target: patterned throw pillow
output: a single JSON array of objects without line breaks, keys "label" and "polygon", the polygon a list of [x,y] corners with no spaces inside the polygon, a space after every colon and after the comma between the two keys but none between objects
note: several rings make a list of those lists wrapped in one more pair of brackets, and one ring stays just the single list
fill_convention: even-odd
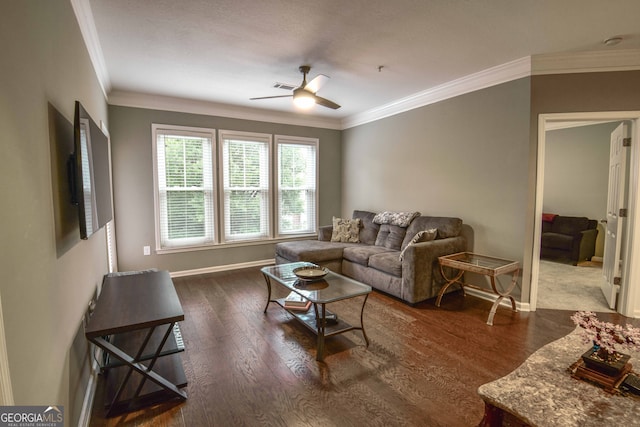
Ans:
[{"label": "patterned throw pillow", "polygon": [[333,227],[331,239],[332,242],[338,242],[359,243],[359,231],[361,222],[360,218],[352,219],[346,219],[333,217]]},{"label": "patterned throw pillow", "polygon": [[394,225],[402,227],[408,227],[412,220],[419,216],[420,216],[420,212],[391,212],[385,211],[375,215],[373,222],[377,224],[387,224]]},{"label": "patterned throw pillow", "polygon": [[411,246],[416,243],[425,242],[431,241],[436,239],[438,229],[434,228],[433,229],[423,230],[418,232],[401,252],[399,256],[399,259],[402,263],[405,251]]}]

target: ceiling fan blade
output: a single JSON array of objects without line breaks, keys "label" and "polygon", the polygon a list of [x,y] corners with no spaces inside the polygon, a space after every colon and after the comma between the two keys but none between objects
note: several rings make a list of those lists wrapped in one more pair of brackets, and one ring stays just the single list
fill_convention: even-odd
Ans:
[{"label": "ceiling fan blade", "polygon": [[307,83],[304,89],[309,91],[313,93],[315,93],[330,79],[327,75],[320,74]]},{"label": "ceiling fan blade", "polygon": [[314,97],[315,97],[316,104],[329,108],[334,109],[339,109],[341,106],[327,99],[315,95]]},{"label": "ceiling fan blade", "polygon": [[250,98],[250,100],[260,100],[264,99],[281,98],[286,98],[294,96],[292,95],[281,95],[279,96],[272,96],[258,97]]}]

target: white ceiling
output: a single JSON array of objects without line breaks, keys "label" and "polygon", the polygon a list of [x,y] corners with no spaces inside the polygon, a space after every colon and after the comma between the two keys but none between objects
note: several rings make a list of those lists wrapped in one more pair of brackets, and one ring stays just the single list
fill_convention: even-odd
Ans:
[{"label": "white ceiling", "polygon": [[[640,49],[640,0],[238,0],[71,0],[90,6],[97,36],[93,55],[101,56],[103,85],[109,95],[126,93],[149,94],[229,105],[233,108],[247,107],[340,120],[390,104],[415,94],[499,65],[534,55]],[[296,111],[289,98],[249,101],[251,97],[289,94],[282,89],[272,88],[275,82],[301,84],[298,68],[302,63],[312,66],[310,78],[320,73],[332,77],[317,94],[343,106],[338,111],[318,106],[307,112]],[[614,47],[604,46],[603,39],[620,35],[624,40]],[[92,25],[90,14],[84,18]]]}]

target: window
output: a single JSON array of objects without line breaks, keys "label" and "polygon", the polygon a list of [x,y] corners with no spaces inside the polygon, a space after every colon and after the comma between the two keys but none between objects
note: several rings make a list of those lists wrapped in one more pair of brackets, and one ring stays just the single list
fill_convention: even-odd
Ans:
[{"label": "window", "polygon": [[269,167],[271,139],[271,135],[256,134],[221,131],[220,136],[222,148],[222,169],[224,217],[224,241],[265,239],[270,237],[270,204],[271,195],[269,179],[270,175]]},{"label": "window", "polygon": [[316,233],[317,215],[317,139],[282,136],[269,134],[219,130],[217,145],[214,130],[155,124],[152,128],[154,141],[154,175],[156,210],[156,249],[163,250],[260,241],[275,238]]},{"label": "window", "polygon": [[294,138],[282,136],[276,136],[277,154],[277,182],[278,194],[277,213],[278,235],[313,233],[316,228],[316,218],[317,214],[316,203],[316,186],[317,178],[316,163],[317,139],[310,139]]},{"label": "window", "polygon": [[155,124],[153,128],[154,133],[156,156],[157,219],[159,224],[157,231],[161,248],[202,245],[214,242],[214,197],[212,169],[212,150],[214,131],[198,130],[172,126],[162,127]]}]

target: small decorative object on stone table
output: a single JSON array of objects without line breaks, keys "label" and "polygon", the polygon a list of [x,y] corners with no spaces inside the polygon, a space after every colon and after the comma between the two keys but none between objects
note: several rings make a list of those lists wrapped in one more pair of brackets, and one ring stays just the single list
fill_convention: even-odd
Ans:
[{"label": "small decorative object on stone table", "polygon": [[640,350],[640,330],[629,325],[623,326],[598,320],[595,313],[587,311],[578,311],[572,317],[573,322],[582,328],[582,336],[585,343],[592,343],[592,348],[585,352],[577,362],[572,365],[571,370],[574,377],[595,383],[603,387],[607,392],[616,393],[620,384],[633,367],[629,362],[630,356],[618,351],[619,349]]}]

